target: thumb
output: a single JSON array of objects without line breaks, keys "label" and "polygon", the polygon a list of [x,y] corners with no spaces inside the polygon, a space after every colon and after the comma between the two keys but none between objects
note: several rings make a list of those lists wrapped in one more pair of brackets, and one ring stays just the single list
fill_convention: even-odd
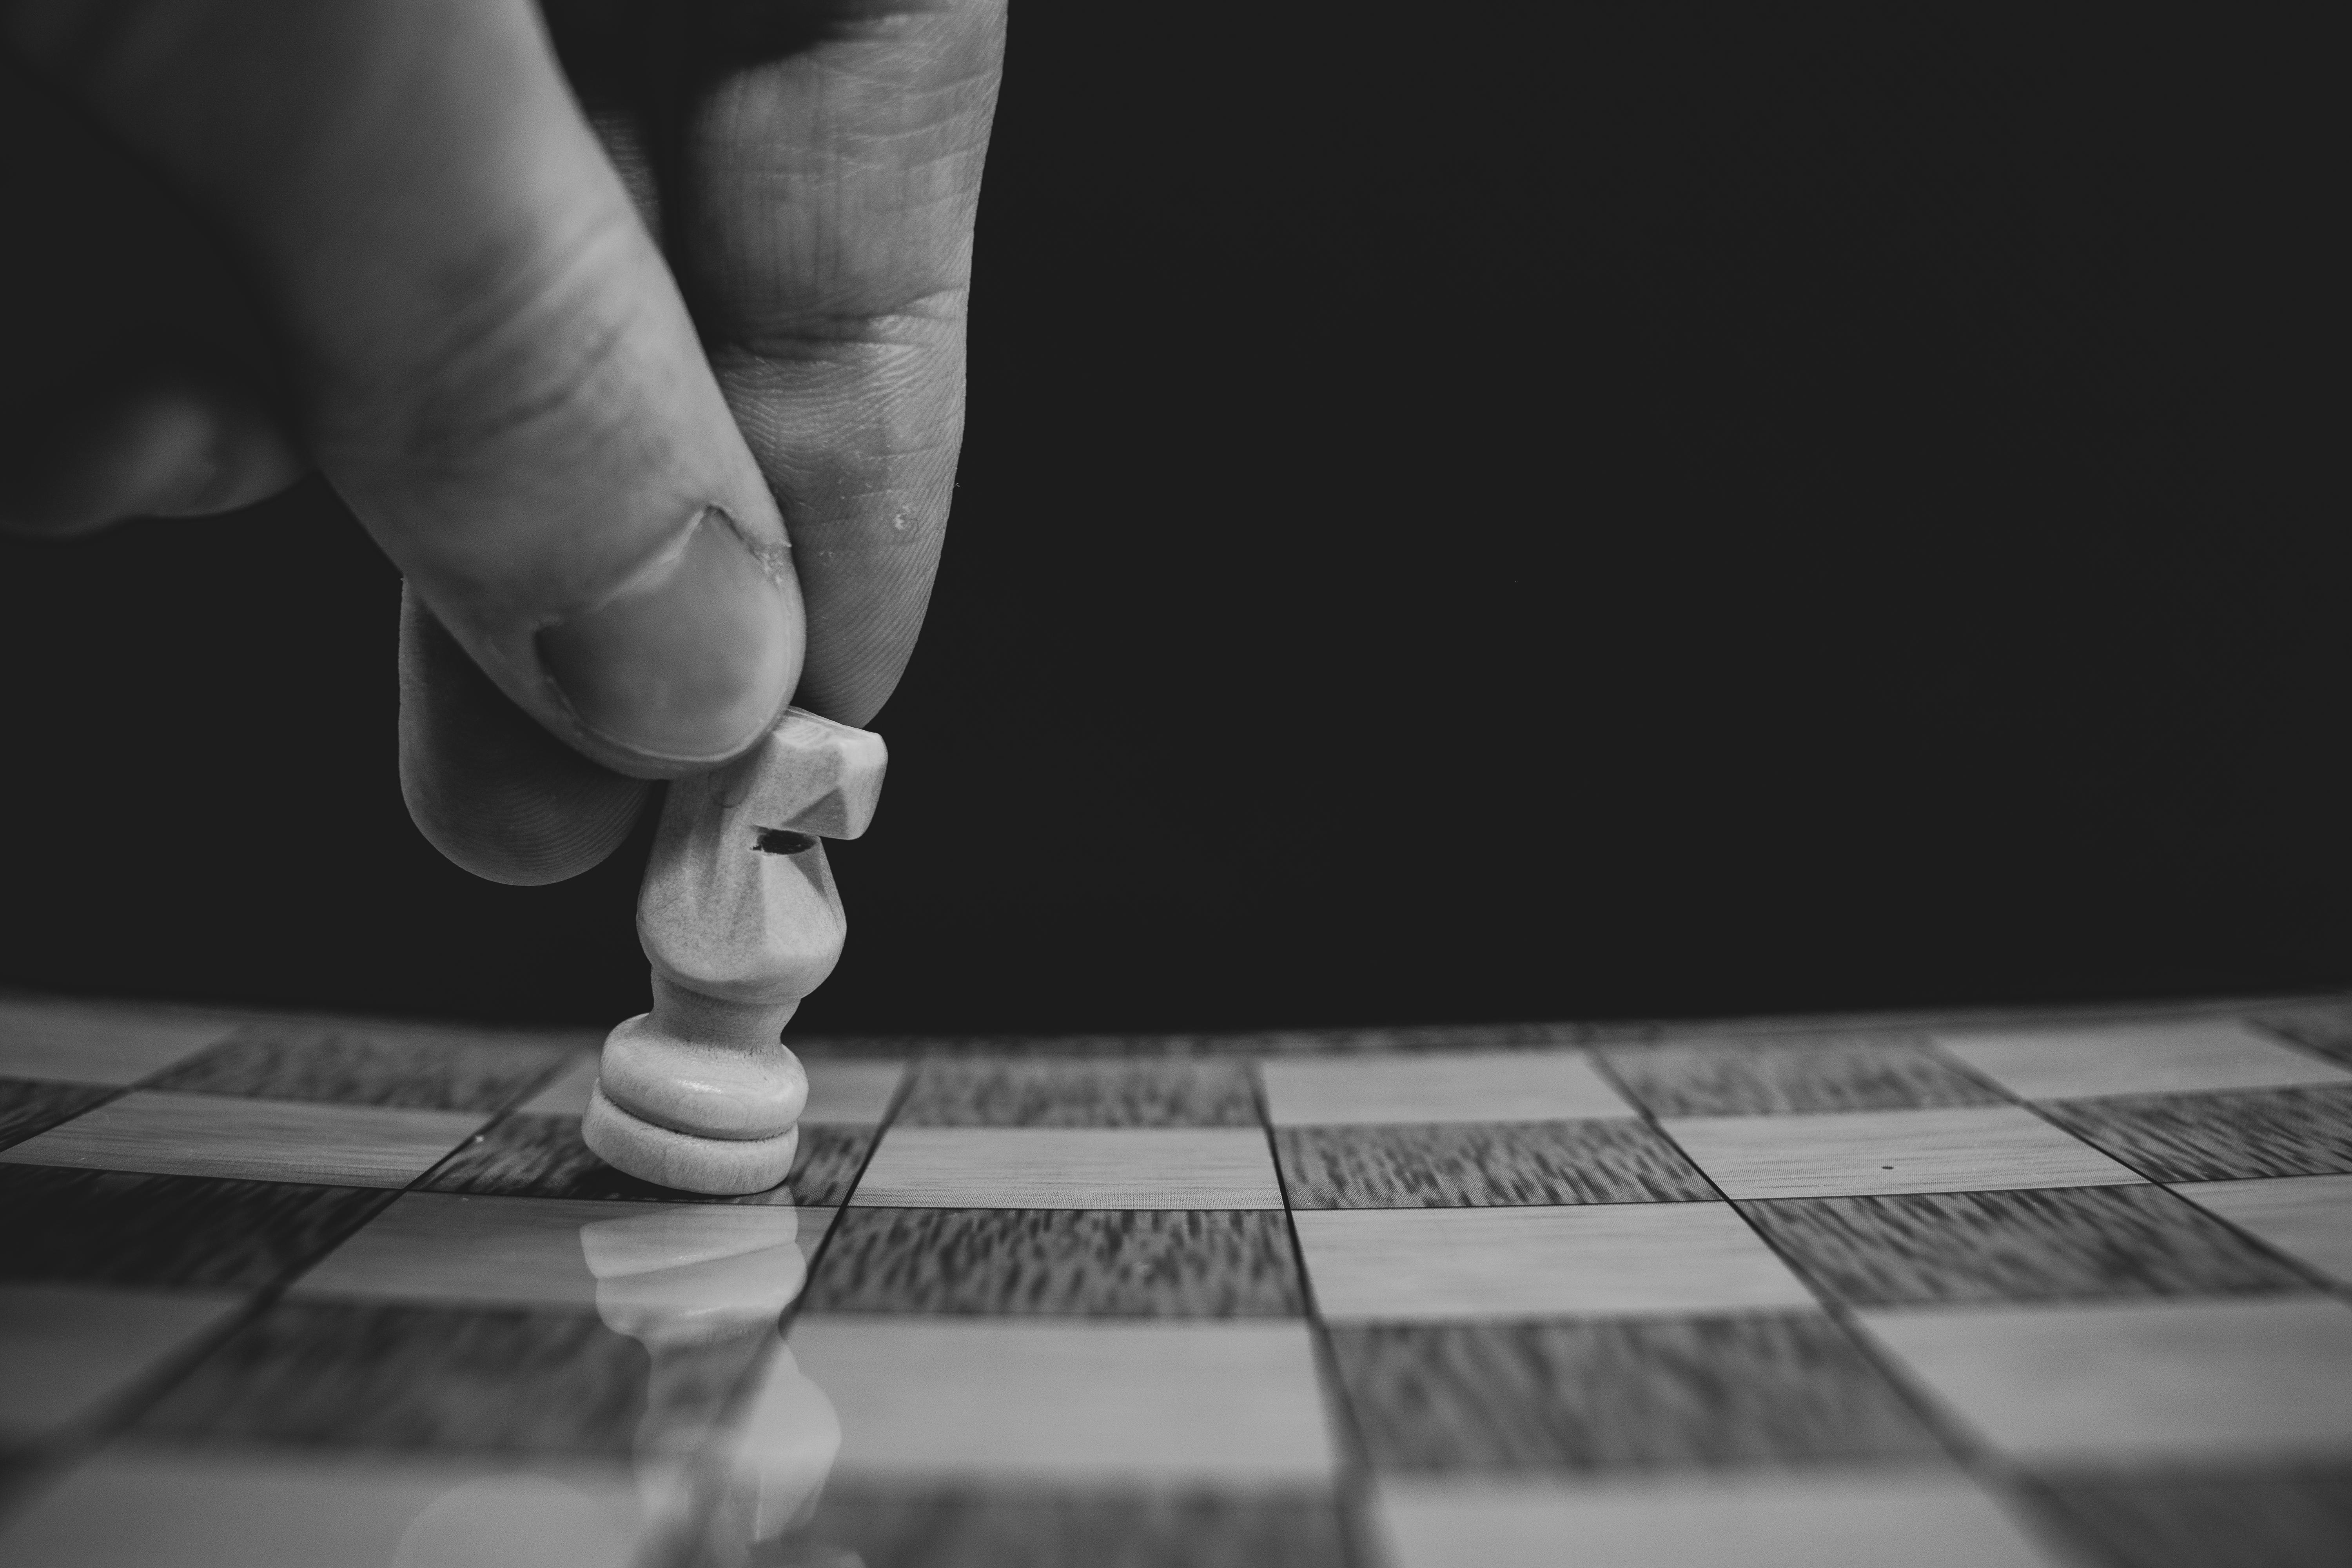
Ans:
[{"label": "thumb", "polygon": [[506,696],[596,763],[637,777],[668,776],[720,762],[751,745],[791,697],[803,660],[802,607],[780,512],[721,396],[675,283],[568,91],[530,0],[124,0],[106,6],[22,0],[0,14],[5,39],[187,201],[246,267],[271,326],[310,451],[432,614]]}]

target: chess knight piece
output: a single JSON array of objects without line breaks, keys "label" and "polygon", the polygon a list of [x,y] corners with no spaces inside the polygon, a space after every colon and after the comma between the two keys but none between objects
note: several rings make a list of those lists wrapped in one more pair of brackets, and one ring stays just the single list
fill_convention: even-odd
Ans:
[{"label": "chess knight piece", "polygon": [[798,1061],[779,1037],[800,1000],[830,974],[844,944],[845,920],[819,839],[858,837],[872,819],[887,757],[881,737],[790,708],[780,725],[750,753],[717,772],[671,783],[638,903],[637,930],[652,972],[653,1010],[622,1023],[608,1035],[582,1134],[590,1148],[615,1168],[664,1185],[715,1195],[763,1192],[784,1180],[795,1152],[807,1082]]}]

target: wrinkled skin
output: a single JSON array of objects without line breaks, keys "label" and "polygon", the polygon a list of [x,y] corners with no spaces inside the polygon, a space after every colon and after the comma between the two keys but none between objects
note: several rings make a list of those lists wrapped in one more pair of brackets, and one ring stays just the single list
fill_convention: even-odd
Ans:
[{"label": "wrinkled skin", "polygon": [[0,0],[1,172],[16,257],[0,315],[0,521],[16,531],[68,537],[132,516],[223,512],[321,471],[405,576],[401,637],[403,787],[420,828],[457,862],[500,881],[549,882],[587,869],[625,837],[654,781],[743,752],[788,701],[862,726],[889,697],[919,633],[942,542],[962,424],[965,314],[972,227],[1003,42],[1003,0],[702,0],[698,5],[576,0]]}]

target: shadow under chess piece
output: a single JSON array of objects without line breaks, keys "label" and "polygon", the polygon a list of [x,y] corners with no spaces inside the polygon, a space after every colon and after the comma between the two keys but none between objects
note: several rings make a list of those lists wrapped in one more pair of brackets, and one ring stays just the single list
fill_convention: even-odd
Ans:
[{"label": "shadow under chess piece", "polygon": [[784,1180],[794,1156],[807,1083],[798,1062],[779,1037],[800,1000],[830,973],[843,948],[846,921],[819,839],[858,837],[873,817],[887,758],[881,737],[793,709],[762,743],[725,769],[671,783],[637,908],[639,939],[652,968],[653,1010],[619,1025],[607,1037],[582,1135],[590,1149],[617,1169],[665,1186],[719,1195],[766,1191]]}]

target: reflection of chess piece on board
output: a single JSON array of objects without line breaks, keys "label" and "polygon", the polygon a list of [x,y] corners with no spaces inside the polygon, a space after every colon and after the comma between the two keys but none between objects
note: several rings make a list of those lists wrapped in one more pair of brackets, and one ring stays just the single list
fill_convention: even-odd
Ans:
[{"label": "reflection of chess piece on board", "polygon": [[[693,1561],[706,1568],[744,1563],[754,1545],[777,1537],[812,1512],[841,1443],[839,1418],[822,1391],[802,1375],[777,1335],[777,1321],[806,1280],[796,1212],[791,1205],[614,1205],[616,1217],[583,1224],[579,1240],[596,1285],[596,1306],[605,1325],[643,1343],[650,1358],[646,1409],[634,1447],[649,1538],[678,1550],[651,1552],[645,1561]],[[746,1383],[749,1390],[740,1400],[728,1394]]]},{"label": "reflection of chess piece on board", "polygon": [[795,1153],[807,1083],[797,1060],[779,1038],[799,999],[823,982],[839,958],[846,926],[819,838],[856,838],[872,819],[887,756],[881,737],[791,709],[778,728],[747,755],[711,773],[671,783],[637,908],[639,939],[652,967],[653,1010],[619,1025],[608,1037],[582,1133],[590,1149],[616,1168],[663,1185],[709,1194],[744,1194],[770,1189],[784,1180]]}]

